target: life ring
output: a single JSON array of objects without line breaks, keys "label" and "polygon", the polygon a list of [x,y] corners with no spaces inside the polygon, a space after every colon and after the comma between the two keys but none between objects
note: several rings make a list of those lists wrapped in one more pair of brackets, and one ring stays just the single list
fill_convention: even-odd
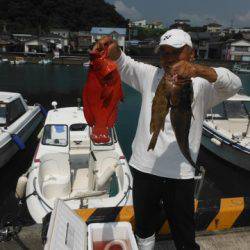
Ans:
[{"label": "life ring", "polygon": [[128,248],[124,240],[114,240],[110,242],[105,246],[104,250],[109,250],[112,248],[110,247],[117,246],[121,247],[122,250],[128,250]]}]

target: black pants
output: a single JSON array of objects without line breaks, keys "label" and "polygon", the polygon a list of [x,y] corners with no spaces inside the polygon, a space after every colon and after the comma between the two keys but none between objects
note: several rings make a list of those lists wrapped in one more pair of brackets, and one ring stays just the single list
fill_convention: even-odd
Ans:
[{"label": "black pants", "polygon": [[196,244],[195,239],[194,207],[194,179],[183,180],[164,178],[141,172],[131,167],[133,178],[133,201],[135,214],[136,234],[141,238],[146,238],[154,234],[159,228],[159,223],[162,207],[167,215],[167,217],[174,242],[177,249],[200,249],[198,244]]}]

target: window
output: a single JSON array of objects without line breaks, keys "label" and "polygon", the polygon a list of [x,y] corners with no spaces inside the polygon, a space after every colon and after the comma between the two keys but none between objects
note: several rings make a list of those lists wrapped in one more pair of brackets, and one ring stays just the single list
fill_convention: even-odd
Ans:
[{"label": "window", "polygon": [[85,130],[87,126],[88,125],[83,123],[79,123],[77,124],[72,124],[70,127],[70,131],[85,131]]},{"label": "window", "polygon": [[2,126],[6,125],[6,104],[0,104],[0,126]]},{"label": "window", "polygon": [[11,124],[16,121],[19,117],[23,115],[26,111],[22,102],[20,99],[21,98],[19,98],[8,104],[7,109],[7,116],[8,124]]},{"label": "window", "polygon": [[58,124],[56,125],[46,125],[44,128],[44,130],[42,142],[43,145],[60,146],[67,146],[68,144],[68,129],[66,125]]}]

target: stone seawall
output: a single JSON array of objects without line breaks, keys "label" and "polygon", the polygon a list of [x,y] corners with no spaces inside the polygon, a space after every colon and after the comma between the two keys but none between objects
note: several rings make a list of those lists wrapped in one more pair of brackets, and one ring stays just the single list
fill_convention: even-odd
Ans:
[{"label": "stone seawall", "polygon": [[[75,54],[59,56],[61,57],[53,59],[51,55],[45,54],[43,53],[30,55],[26,55],[23,53],[0,53],[0,56],[2,56],[2,58],[6,58],[10,60],[14,60],[16,56],[20,56],[24,58],[28,63],[32,63],[36,64],[42,59],[52,59],[52,63],[54,64],[69,65],[82,65],[83,63],[88,61],[88,55],[80,55],[82,54],[73,55]],[[196,60],[196,63],[215,67],[225,67],[231,69],[235,63],[238,63],[235,61],[227,61],[221,60],[211,59],[209,60]],[[138,61],[158,66],[160,65],[159,60],[159,58],[155,56],[130,56],[133,58]],[[250,66],[250,61],[249,64]]]}]

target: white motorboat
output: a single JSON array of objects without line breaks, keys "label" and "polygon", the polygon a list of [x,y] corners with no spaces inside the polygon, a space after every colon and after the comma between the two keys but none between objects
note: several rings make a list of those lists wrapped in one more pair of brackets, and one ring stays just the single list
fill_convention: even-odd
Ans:
[{"label": "white motorboat", "polygon": [[1,167],[10,160],[13,155],[20,149],[24,148],[24,144],[25,142],[33,132],[42,120],[43,116],[41,112],[41,107],[38,105],[28,106],[21,95],[22,94],[7,92],[0,92],[0,167]]},{"label": "white motorboat", "polygon": [[245,63],[238,64],[240,63],[235,63],[233,67],[233,71],[237,73],[250,73],[250,64],[248,63],[243,64]]},{"label": "white motorboat", "polygon": [[42,59],[37,63],[40,64],[45,65],[53,63],[52,62],[52,60],[48,59]]},{"label": "white motorboat", "polygon": [[85,62],[83,63],[83,67],[88,69],[90,65],[90,61]]},{"label": "white motorboat", "polygon": [[3,58],[2,61],[4,63],[5,63],[10,61],[6,58]]},{"label": "white motorboat", "polygon": [[27,63],[26,62],[23,57],[16,56],[13,61],[12,59],[10,62],[10,64],[15,65],[19,65]]},{"label": "white motorboat", "polygon": [[[20,177],[17,186],[17,196],[22,197],[26,192],[26,200],[28,209],[32,217],[37,223],[41,223],[44,216],[54,208],[55,201],[59,198],[65,201],[68,206],[72,209],[78,209],[84,207],[90,208],[123,206],[132,204],[132,190],[131,192],[132,179],[128,164],[124,156],[118,141],[114,127],[110,132],[110,141],[106,144],[96,144],[91,141],[89,135],[90,129],[87,124],[81,107],[74,107],[56,108],[57,104],[53,101],[54,109],[48,112],[44,127],[41,133],[41,139],[38,146],[32,163],[30,168],[26,174]],[[27,185],[25,190],[26,180]]]},{"label": "white motorboat", "polygon": [[237,94],[223,102],[222,105],[216,107],[207,115],[203,125],[202,145],[216,155],[229,162],[239,167],[250,171],[250,97],[245,95]]}]

